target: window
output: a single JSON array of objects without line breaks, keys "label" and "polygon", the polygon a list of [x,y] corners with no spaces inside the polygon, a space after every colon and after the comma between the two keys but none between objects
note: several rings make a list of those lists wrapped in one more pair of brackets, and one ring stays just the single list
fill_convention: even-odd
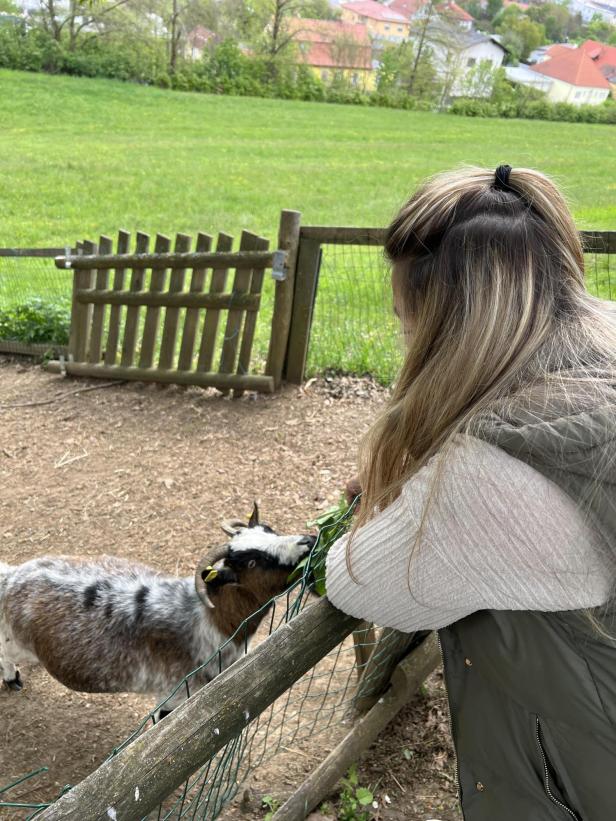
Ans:
[{"label": "window", "polygon": [[351,83],[353,86],[357,86],[359,81],[359,78],[357,73],[353,73],[351,76]]},{"label": "window", "polygon": [[329,77],[328,71],[326,70],[322,70],[321,73],[321,78],[323,81],[327,81]]},{"label": "window", "polygon": [[472,57],[467,59],[467,66],[470,67],[474,66],[476,63],[476,58],[475,58]]},{"label": "window", "polygon": [[402,26],[398,26],[397,31],[399,32],[403,32],[403,28]]},{"label": "window", "polygon": [[390,28],[390,26],[386,24],[385,26],[384,24],[384,29],[388,31]]},{"label": "window", "polygon": [[575,92],[575,99],[579,99],[582,95],[582,92],[578,90],[578,91]]}]

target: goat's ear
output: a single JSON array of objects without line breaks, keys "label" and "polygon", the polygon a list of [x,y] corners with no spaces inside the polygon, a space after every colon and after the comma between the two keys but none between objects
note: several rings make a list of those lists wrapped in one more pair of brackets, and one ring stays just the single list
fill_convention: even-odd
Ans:
[{"label": "goat's ear", "polygon": [[259,525],[259,511],[258,506],[256,500],[254,503],[253,510],[248,523],[248,528],[253,528]]}]

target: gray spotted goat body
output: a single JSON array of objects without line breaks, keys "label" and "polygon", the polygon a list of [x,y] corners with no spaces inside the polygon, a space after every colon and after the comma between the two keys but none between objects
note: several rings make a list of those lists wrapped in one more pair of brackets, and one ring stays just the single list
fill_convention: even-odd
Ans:
[{"label": "gray spotted goat body", "polygon": [[[259,522],[257,505],[247,526],[233,521],[224,528],[231,537],[226,544],[213,549],[199,565],[194,577],[178,578],[165,575],[151,568],[118,558],[104,557],[96,560],[62,557],[42,557],[16,566],[0,564],[0,674],[7,687],[17,691],[23,686],[17,667],[23,663],[39,663],[62,684],[76,691],[107,693],[128,692],[156,694],[161,701],[186,674],[215,656],[191,681],[191,691],[205,684],[240,657],[267,611],[266,604],[288,586],[288,576],[314,545],[314,537],[305,535],[281,536]],[[160,712],[164,715],[186,696],[184,688]],[[237,632],[234,639],[217,655],[218,648]]]}]

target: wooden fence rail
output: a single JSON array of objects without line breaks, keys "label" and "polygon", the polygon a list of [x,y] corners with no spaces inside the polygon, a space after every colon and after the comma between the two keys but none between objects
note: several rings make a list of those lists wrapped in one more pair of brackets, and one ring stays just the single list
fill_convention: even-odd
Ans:
[{"label": "wooden fence rail", "polygon": [[109,821],[110,817],[130,821],[144,818],[203,764],[243,731],[248,721],[257,716],[352,632],[359,622],[335,609],[326,599],[321,599],[274,632],[253,651],[239,660],[170,714],[118,753],[37,817],[46,821]]}]

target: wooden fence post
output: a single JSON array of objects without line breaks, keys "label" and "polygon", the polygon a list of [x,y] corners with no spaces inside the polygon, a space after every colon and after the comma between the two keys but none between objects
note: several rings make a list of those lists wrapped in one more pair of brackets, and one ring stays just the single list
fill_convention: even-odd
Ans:
[{"label": "wooden fence post", "polygon": [[285,373],[286,379],[292,383],[299,384],[303,381],[308,349],[321,257],[321,243],[319,239],[304,238],[300,239],[291,325],[289,337]]},{"label": "wooden fence post", "polygon": [[282,380],[291,323],[296,275],[296,268],[299,239],[301,214],[297,211],[283,210],[281,214],[278,241],[278,249],[288,252],[284,269],[286,274],[285,279],[276,282],[275,300],[272,321],[272,328],[266,370],[266,374],[274,377],[275,387],[279,386]]}]

